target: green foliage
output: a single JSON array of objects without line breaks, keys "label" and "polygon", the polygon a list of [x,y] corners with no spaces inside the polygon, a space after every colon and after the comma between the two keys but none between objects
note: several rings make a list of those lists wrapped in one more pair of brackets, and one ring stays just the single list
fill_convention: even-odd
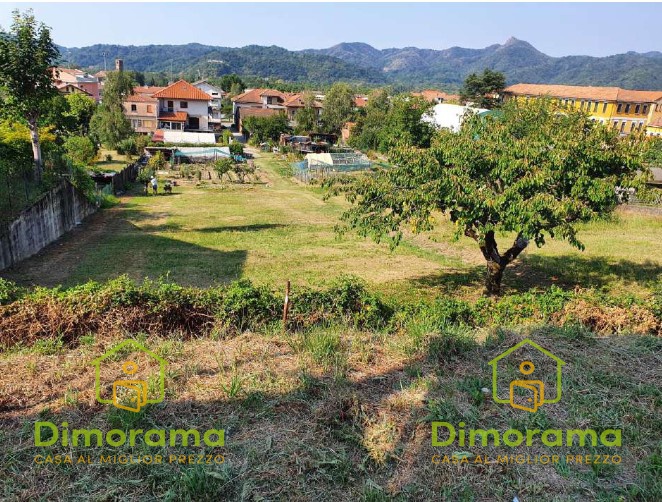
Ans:
[{"label": "green foliage", "polygon": [[75,164],[87,166],[92,164],[96,158],[97,152],[96,148],[92,141],[87,136],[70,136],[65,139],[63,146],[66,152],[65,156]]},{"label": "green foliage", "polygon": [[242,127],[250,136],[251,141],[255,143],[261,143],[271,140],[275,141],[279,140],[281,134],[290,132],[290,128],[285,113],[278,113],[270,116],[260,117],[247,117],[242,123]]},{"label": "green foliage", "polygon": [[129,156],[136,155],[138,151],[135,137],[131,136],[119,141],[116,147],[117,153],[121,155],[124,154]]},{"label": "green foliage", "polygon": [[217,174],[219,179],[222,179],[224,175],[226,175],[233,170],[234,166],[234,161],[230,158],[221,158],[216,160],[213,166],[214,169]]},{"label": "green foliage", "polygon": [[38,134],[39,117],[46,112],[47,103],[58,93],[51,79],[51,70],[59,55],[58,49],[52,40],[49,28],[42,23],[38,24],[30,9],[23,15],[17,10],[13,10],[13,22],[9,32],[0,31],[0,105],[3,114],[28,125],[34,150],[35,175],[37,180],[41,179],[42,170],[41,147]]},{"label": "green foliage", "polygon": [[229,144],[229,149],[231,154],[234,155],[243,155],[244,151],[244,145],[241,143],[235,141]]},{"label": "green foliage", "polygon": [[227,92],[232,96],[242,93],[246,87],[244,83],[240,77],[236,74],[230,74],[222,76],[218,79],[213,79],[211,80],[217,82],[221,89]]},{"label": "green foliage", "polygon": [[333,85],[326,94],[324,102],[324,108],[322,112],[321,119],[324,129],[328,132],[338,134],[345,123],[349,121],[353,118],[355,105],[354,100],[354,93],[352,89],[348,84],[339,82]]},{"label": "green foliage", "polygon": [[115,149],[124,140],[133,136],[133,131],[129,121],[124,114],[123,103],[126,98],[132,94],[135,82],[128,72],[108,72],[104,88],[103,103],[97,108],[90,122],[90,132],[96,140],[110,148]]},{"label": "green foliage", "polygon": [[96,185],[90,176],[86,167],[74,163],[71,168],[71,181],[74,186],[84,194],[91,201],[95,200]]},{"label": "green foliage", "polygon": [[[508,102],[499,115],[468,117],[459,133],[438,131],[428,151],[406,145],[391,152],[391,160],[397,167],[350,179],[334,180],[336,192],[344,192],[354,206],[343,215],[344,229],[354,228],[363,236],[389,240],[393,246],[399,244],[403,226],[417,232],[429,230],[434,226],[433,211],[445,212],[457,226],[457,236],[466,235],[476,240],[488,264],[487,293],[498,293],[502,274],[507,264],[513,261],[532,239],[541,247],[547,236],[566,240],[578,249],[583,247],[577,236],[577,224],[604,216],[614,210],[618,202],[616,187],[636,187],[641,185],[641,139],[635,135],[621,139],[616,132],[595,122],[580,112],[559,113],[553,103],[547,100],[536,100],[529,103]],[[504,253],[499,252],[495,238],[496,232],[514,232],[518,234],[512,246]]]},{"label": "green foliage", "polygon": [[371,94],[364,112],[357,119],[349,141],[351,146],[365,151],[374,150],[385,153],[399,143],[404,143],[419,147],[429,147],[434,128],[420,119],[431,109],[432,104],[420,98],[413,98],[408,95],[400,95],[390,100],[386,90],[378,90]]},{"label": "green foliage", "polygon": [[67,106],[67,110],[64,114],[68,121],[69,130],[80,135],[86,135],[89,131],[89,124],[97,106],[94,99],[81,93],[73,93],[65,96]]},{"label": "green foliage", "polygon": [[0,278],[0,305],[5,305],[16,301],[24,295],[28,291],[13,282]]},{"label": "green foliage", "polygon": [[472,102],[476,107],[492,109],[498,106],[498,96],[506,85],[506,79],[503,73],[491,70],[486,68],[481,75],[474,73],[468,75],[460,92],[460,98],[463,103]]},{"label": "green foliage", "polygon": [[298,133],[305,134],[316,131],[318,127],[318,113],[316,108],[314,108],[315,98],[313,94],[309,92],[304,93],[302,98],[304,107],[298,110],[295,117],[297,122],[296,131]]},{"label": "green foliage", "polygon": [[161,151],[158,151],[150,157],[147,163],[147,167],[153,172],[157,171],[162,170],[166,167],[167,163],[165,157]]}]

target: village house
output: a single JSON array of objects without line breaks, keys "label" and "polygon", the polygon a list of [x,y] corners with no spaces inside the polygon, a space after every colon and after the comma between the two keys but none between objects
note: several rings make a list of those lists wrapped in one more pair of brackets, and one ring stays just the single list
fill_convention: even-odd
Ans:
[{"label": "village house", "polygon": [[[297,112],[305,107],[305,95],[302,93],[297,93],[292,95],[283,103],[287,114],[288,119],[293,125],[296,121],[296,116]],[[315,110],[317,119],[319,121],[323,107],[322,103],[314,98],[312,106]]]},{"label": "village house", "polygon": [[157,129],[176,130],[209,131],[209,108],[212,97],[203,91],[183,80],[181,80],[153,94],[153,98],[157,99],[158,104]]},{"label": "village house", "polygon": [[654,117],[662,97],[662,91],[643,91],[622,89],[617,87],[599,87],[535,84],[527,84],[521,83],[507,87],[503,92],[504,100],[513,99],[521,99],[526,100],[546,96],[550,97],[563,107],[576,109],[588,113],[592,118],[617,130],[623,135],[635,132],[645,131],[649,134],[653,133],[657,128],[653,123],[658,123]]},{"label": "village house", "polygon": [[133,94],[127,97],[123,104],[125,114],[131,123],[132,127],[136,132],[146,134],[153,133],[157,130],[158,120],[159,100],[152,95],[165,89],[164,87],[146,86],[140,86],[133,89]]},{"label": "village house", "polygon": [[413,96],[422,98],[429,102],[436,104],[449,103],[459,103],[460,97],[459,95],[444,93],[446,92],[431,89],[427,89],[420,92],[413,92],[412,95]]},{"label": "village house", "polygon": [[78,69],[72,69],[59,67],[52,68],[53,81],[55,86],[59,92],[65,95],[75,93],[81,93],[91,97],[98,103],[100,100],[100,86],[98,78],[88,73]]},{"label": "village house", "polygon": [[284,102],[292,96],[292,94],[286,93],[271,89],[258,88],[256,89],[250,89],[232,98],[234,123],[239,127],[240,119],[240,109],[268,109],[285,111]]},{"label": "village house", "polygon": [[209,115],[209,123],[215,127],[220,127],[222,118],[221,111],[222,101],[226,94],[221,88],[212,84],[205,80],[201,80],[191,84],[195,87],[210,95],[212,99],[210,100],[208,113]]}]

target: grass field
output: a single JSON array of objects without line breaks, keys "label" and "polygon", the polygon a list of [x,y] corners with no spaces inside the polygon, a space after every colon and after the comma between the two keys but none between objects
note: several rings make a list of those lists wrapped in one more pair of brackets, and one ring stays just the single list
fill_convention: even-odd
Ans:
[{"label": "grass field", "polygon": [[[661,272],[662,218],[628,212],[582,227],[583,253],[553,241],[541,249],[529,248],[506,276],[503,299],[481,299],[483,261],[472,240],[452,241],[453,227],[444,221],[430,235],[408,236],[396,251],[350,234],[338,239],[333,229],[347,203],[340,199],[324,200],[320,190],[283,177],[286,164],[269,155],[256,160],[260,178],[250,185],[187,182],[168,196],[142,196],[139,189],[123,197],[120,204],[100,212],[71,234],[2,276],[24,285],[71,286],[128,275],[137,281],[164,276],[177,283],[205,288],[245,278],[278,292],[269,320],[241,329],[227,321],[263,305],[253,289],[207,300],[204,294],[157,284],[158,298],[127,285],[101,292],[88,285],[76,295],[38,290],[28,299],[0,305],[0,326],[20,325],[31,341],[5,346],[0,354],[0,500],[72,500],[413,501],[605,501],[662,501],[661,389],[662,337]],[[564,361],[562,400],[531,413],[492,401],[490,360],[528,337]],[[166,361],[165,400],[134,413],[96,402],[94,359],[127,338],[140,342]],[[364,279],[368,290],[399,306],[386,323],[367,326],[355,320],[387,315],[373,302],[360,303],[352,315],[326,318],[313,309],[286,333],[278,319],[284,281],[292,279],[295,315],[298,292],[349,273]],[[133,446],[34,445],[34,423],[47,420],[68,431],[78,428],[120,429],[129,437],[131,429],[225,429],[224,447],[150,446],[140,437]],[[431,446],[431,422],[446,421],[465,428],[530,430],[567,429],[622,429],[622,445],[509,446],[492,444]],[[561,300],[557,289],[540,295],[516,294],[555,284],[564,289],[591,288],[592,307],[579,296]],[[185,324],[194,310],[196,322],[212,327],[204,332],[162,329],[170,315]],[[333,297],[314,292],[332,305],[355,302],[343,289]],[[565,315],[531,316],[529,307]],[[536,353],[527,356],[541,368],[547,363]],[[427,302],[420,312],[408,304],[421,299]],[[138,319],[144,329],[125,328]],[[84,327],[99,322],[97,332]],[[13,338],[0,331],[0,341]],[[46,325],[57,327],[45,336]]]},{"label": "grass field", "polygon": [[[452,241],[453,228],[442,219],[437,229],[428,235],[408,236],[400,247],[392,252],[383,244],[379,245],[351,234],[338,238],[333,229],[347,203],[339,198],[324,201],[320,189],[301,185],[280,175],[286,164],[268,156],[257,160],[260,182],[245,185],[190,182],[176,188],[172,196],[145,197],[135,194],[124,197],[120,205],[95,216],[79,230],[13,270],[2,273],[3,277],[25,284],[69,286],[91,280],[104,280],[125,272],[134,279],[167,277],[181,284],[205,286],[245,277],[262,284],[283,285],[288,278],[295,284],[318,284],[340,274],[355,274],[385,293],[411,298],[418,295],[431,296],[446,292],[474,299],[482,293],[484,262],[474,242],[464,236],[457,242]],[[610,221],[592,223],[581,228],[580,237],[586,245],[586,252],[576,251],[566,243],[553,241],[539,250],[532,245],[505,275],[505,291],[519,291],[556,284],[566,287],[594,287],[617,293],[644,294],[662,272],[662,254],[658,251],[662,236],[662,218],[621,212]],[[504,248],[511,237],[501,236]]]}]

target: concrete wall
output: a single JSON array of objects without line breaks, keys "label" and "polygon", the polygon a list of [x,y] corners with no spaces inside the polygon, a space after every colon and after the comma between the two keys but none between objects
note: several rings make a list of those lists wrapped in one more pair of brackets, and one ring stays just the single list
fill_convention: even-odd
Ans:
[{"label": "concrete wall", "polygon": [[23,260],[36,253],[71,229],[89,215],[97,210],[96,205],[92,203],[68,181],[64,181],[44,195],[31,206],[23,211],[18,218],[0,230],[0,270],[4,269]]}]

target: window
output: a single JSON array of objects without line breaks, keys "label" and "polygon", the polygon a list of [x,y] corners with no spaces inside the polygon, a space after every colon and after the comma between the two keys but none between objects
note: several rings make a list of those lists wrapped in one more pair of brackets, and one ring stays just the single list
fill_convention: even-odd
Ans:
[{"label": "window", "polygon": [[613,127],[616,129],[618,126],[619,120],[618,122],[617,120],[613,122]]},{"label": "window", "polygon": [[633,132],[635,131],[635,127],[637,126],[636,122],[632,121],[630,131]]},{"label": "window", "polygon": [[132,112],[136,112],[137,110],[137,105],[135,104],[131,104],[131,110]]},{"label": "window", "polygon": [[625,112],[626,114],[630,113],[630,104],[627,104],[625,108]]},{"label": "window", "polygon": [[606,113],[607,107],[607,103],[606,101],[603,105],[603,108],[602,112],[605,113]]},{"label": "window", "polygon": [[626,121],[624,121],[621,123],[620,132],[624,132],[626,124]]},{"label": "window", "polygon": [[188,108],[188,102],[184,101],[181,101],[180,104],[180,108],[184,109]]},{"label": "window", "polygon": [[153,113],[153,110],[152,105],[147,105],[146,107],[147,113]]},{"label": "window", "polygon": [[619,103],[617,107],[617,113],[620,113],[622,109],[622,104]]},{"label": "window", "polygon": [[642,106],[644,107],[643,108],[642,113],[645,114],[647,113],[648,109],[648,105],[646,104]]},{"label": "window", "polygon": [[596,101],[594,104],[594,106],[593,111],[596,112],[598,108],[599,103]]},{"label": "window", "polygon": [[174,111],[174,102],[172,101],[167,101],[167,111],[171,111],[170,112]]},{"label": "window", "polygon": [[640,110],[640,106],[638,103],[635,108],[635,114],[639,114]]}]

